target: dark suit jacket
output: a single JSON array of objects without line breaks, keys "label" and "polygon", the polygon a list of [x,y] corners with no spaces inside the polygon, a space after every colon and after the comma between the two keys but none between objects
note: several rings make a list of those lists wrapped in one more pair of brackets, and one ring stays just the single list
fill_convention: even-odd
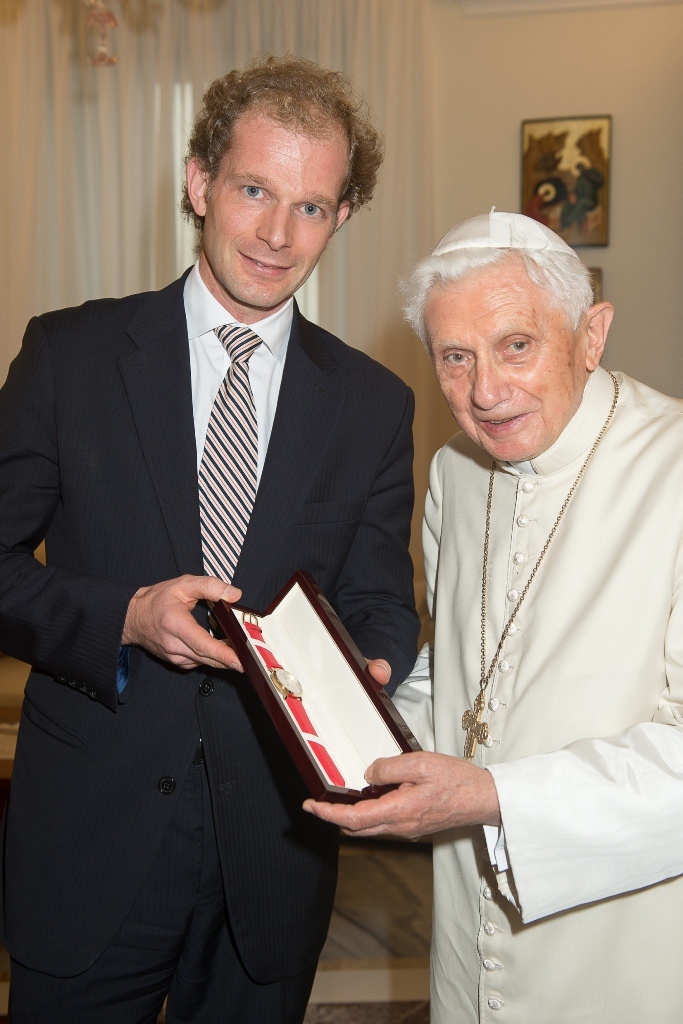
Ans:
[{"label": "dark suit jacket", "polygon": [[[304,789],[284,748],[243,675],[227,672],[182,672],[133,647],[128,685],[119,699],[116,686],[117,656],[128,603],[137,588],[186,573],[203,574],[188,342],[181,279],[160,292],[93,302],[33,319],[0,396],[0,649],[33,665],[25,695],[4,842],[4,935],[11,954],[26,966],[65,977],[88,969],[114,936],[149,870],[202,731],[232,929],[246,969],[264,983],[301,971],[316,958],[324,940],[334,895],[337,831],[301,811]],[[327,594],[365,656],[388,658],[398,682],[413,665],[418,627],[407,546],[412,503],[411,458],[412,393],[387,370],[302,318],[295,312],[277,411],[259,491],[234,579],[248,605],[263,610],[296,568],[308,570]],[[31,553],[46,536],[48,567],[37,564]]]}]

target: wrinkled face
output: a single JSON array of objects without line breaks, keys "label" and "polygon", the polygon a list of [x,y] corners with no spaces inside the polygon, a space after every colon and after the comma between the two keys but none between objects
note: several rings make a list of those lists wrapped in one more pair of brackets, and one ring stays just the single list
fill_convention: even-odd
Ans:
[{"label": "wrinkled face", "polygon": [[217,176],[211,184],[195,160],[190,160],[187,167],[188,192],[196,214],[205,217],[199,270],[211,293],[241,322],[252,323],[276,311],[306,281],[333,234],[349,214],[349,205],[337,202],[345,184],[348,162],[348,145],[341,131],[321,139],[289,130],[263,112],[244,114],[234,127],[231,147],[224,156]]},{"label": "wrinkled face", "polygon": [[439,384],[459,425],[473,440],[500,461],[528,461],[550,448],[579,407],[589,374],[598,366],[611,316],[611,306],[607,302],[591,308],[584,323],[575,334],[568,325],[565,313],[552,305],[552,297],[529,279],[521,261],[515,260],[473,272],[454,284],[436,285],[428,295],[425,316],[429,347]]}]

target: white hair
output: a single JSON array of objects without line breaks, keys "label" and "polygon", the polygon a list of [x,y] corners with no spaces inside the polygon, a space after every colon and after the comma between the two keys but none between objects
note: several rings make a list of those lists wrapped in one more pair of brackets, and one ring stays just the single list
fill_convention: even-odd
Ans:
[{"label": "white hair", "polygon": [[405,298],[404,313],[406,319],[427,347],[427,334],[424,319],[424,311],[428,295],[433,287],[457,282],[468,274],[515,259],[521,260],[528,276],[532,282],[549,293],[555,306],[565,312],[570,328],[576,333],[583,318],[593,303],[593,295],[589,271],[574,254],[547,250],[477,247],[456,249],[439,255],[431,255],[417,263],[403,289]]}]

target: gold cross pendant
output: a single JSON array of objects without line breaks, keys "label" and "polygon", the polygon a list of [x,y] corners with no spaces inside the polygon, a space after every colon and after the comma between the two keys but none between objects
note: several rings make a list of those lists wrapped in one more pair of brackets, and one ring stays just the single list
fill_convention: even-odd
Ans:
[{"label": "gold cross pendant", "polygon": [[463,714],[462,727],[466,732],[465,744],[463,758],[469,762],[473,761],[477,745],[486,741],[489,733],[488,724],[480,720],[485,706],[484,692],[480,692],[474,701],[474,713],[470,708]]}]

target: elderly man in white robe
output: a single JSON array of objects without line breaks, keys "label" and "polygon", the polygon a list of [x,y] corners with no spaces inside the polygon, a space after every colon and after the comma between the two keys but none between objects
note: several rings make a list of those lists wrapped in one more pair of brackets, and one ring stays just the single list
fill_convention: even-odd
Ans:
[{"label": "elderly man in white robe", "polygon": [[430,353],[441,388],[461,430],[434,458],[424,524],[424,551],[436,633],[431,669],[419,665],[395,698],[426,751],[376,761],[367,772],[368,782],[399,785],[385,796],[346,808],[308,801],[307,809],[355,835],[433,836],[435,877],[431,1007],[433,1024],[681,1024],[683,1010],[683,720],[683,404],[599,364],[614,309],[604,301],[593,305],[588,273],[562,239],[525,216],[492,212],[459,225],[417,266],[409,283],[407,313]]}]

